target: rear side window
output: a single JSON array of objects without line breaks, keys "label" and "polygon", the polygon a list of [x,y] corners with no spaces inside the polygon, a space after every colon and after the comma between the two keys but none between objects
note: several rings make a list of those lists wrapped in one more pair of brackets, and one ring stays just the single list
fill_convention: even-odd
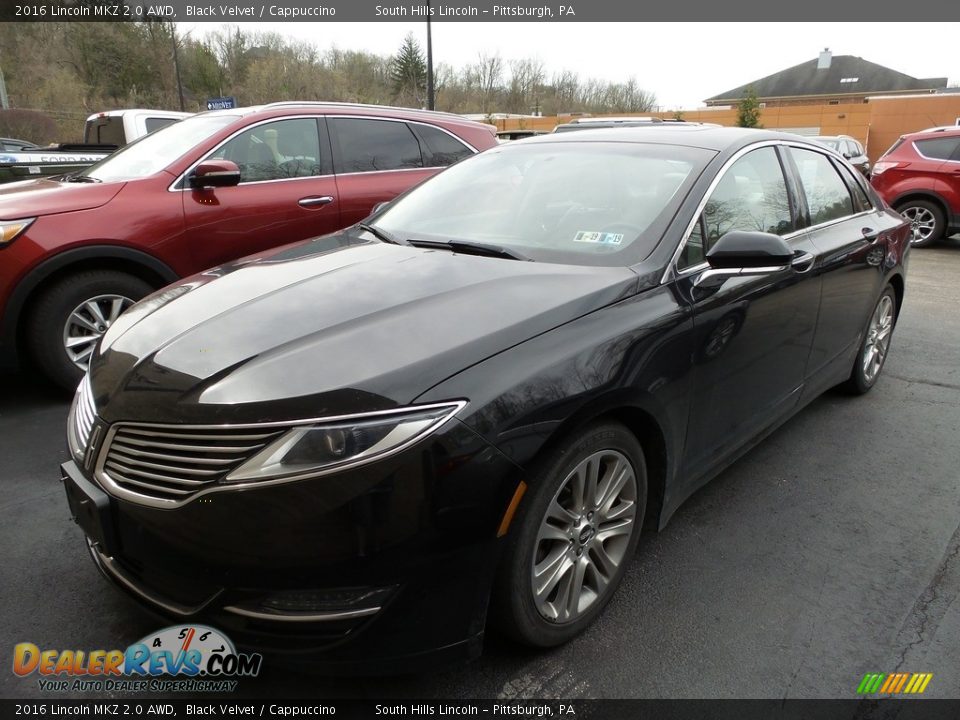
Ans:
[{"label": "rear side window", "polygon": [[846,182],[853,197],[855,211],[860,212],[872,209],[872,204],[868,198],[861,184],[851,172],[844,166],[838,164],[838,169]]},{"label": "rear side window", "polygon": [[147,133],[151,133],[177,121],[175,118],[169,118],[149,117],[145,119],[145,128]]},{"label": "rear side window", "polygon": [[448,133],[438,128],[427,125],[415,125],[415,131],[424,143],[423,152],[425,164],[433,167],[448,166],[474,153],[466,145]]},{"label": "rear side window", "polygon": [[791,152],[798,168],[809,210],[811,225],[816,225],[845,217],[854,214],[852,198],[846,184],[839,175],[828,158],[820,153],[791,147]]},{"label": "rear side window", "polygon": [[329,118],[329,124],[339,147],[338,173],[373,172],[424,167],[419,142],[406,123],[386,120],[351,118]]},{"label": "rear side window", "polygon": [[949,159],[957,150],[960,145],[960,137],[940,137],[936,138],[915,141],[914,143],[919,153],[925,157],[929,158],[945,160]]}]

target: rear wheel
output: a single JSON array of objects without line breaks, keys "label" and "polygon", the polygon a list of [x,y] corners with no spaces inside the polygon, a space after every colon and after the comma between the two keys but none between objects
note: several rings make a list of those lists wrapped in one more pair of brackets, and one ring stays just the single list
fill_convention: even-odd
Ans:
[{"label": "rear wheel", "polygon": [[596,618],[616,591],[637,544],[645,510],[647,487],[643,450],[633,435],[620,424],[608,422],[580,430],[545,458],[540,471],[530,478],[531,490],[514,521],[514,530],[498,572],[491,608],[493,623],[513,639],[528,645],[547,648],[566,642],[587,628]]},{"label": "rear wheel", "polygon": [[945,219],[941,208],[928,200],[906,200],[895,208],[911,223],[911,244],[916,247],[922,247],[930,245],[944,237],[945,233]]},{"label": "rear wheel", "polygon": [[864,394],[870,390],[876,382],[884,365],[889,349],[896,318],[896,298],[893,288],[888,286],[880,297],[870,318],[849,379],[844,384],[842,388],[854,394]]},{"label": "rear wheel", "polygon": [[41,372],[56,384],[68,390],[74,389],[88,366],[97,342],[123,311],[135,302],[151,292],[153,288],[143,280],[123,272],[108,270],[91,270],[71,275],[59,281],[44,292],[34,305],[27,319],[26,338],[30,355]]}]

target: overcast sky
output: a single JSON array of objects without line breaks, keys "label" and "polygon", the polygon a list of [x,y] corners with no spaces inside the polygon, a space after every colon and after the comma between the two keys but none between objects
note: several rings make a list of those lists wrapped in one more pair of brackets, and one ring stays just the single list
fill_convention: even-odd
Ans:
[{"label": "overcast sky", "polygon": [[[498,53],[506,60],[533,57],[543,60],[548,75],[566,68],[577,72],[581,77],[620,81],[635,77],[640,86],[655,93],[662,109],[691,109],[702,105],[703,99],[813,58],[826,46],[836,55],[855,55],[916,77],[947,77],[952,82],[960,82],[960,54],[947,38],[956,37],[960,23],[687,23],[509,23],[435,22],[432,26],[435,64],[443,62],[458,68],[475,61],[479,52]],[[383,54],[394,54],[406,33],[413,31],[425,49],[425,23],[374,22],[364,23],[317,23],[263,23],[243,25],[245,31],[264,30],[311,42],[320,48],[362,49]],[[178,23],[181,31],[201,34],[222,28],[213,23]]]}]

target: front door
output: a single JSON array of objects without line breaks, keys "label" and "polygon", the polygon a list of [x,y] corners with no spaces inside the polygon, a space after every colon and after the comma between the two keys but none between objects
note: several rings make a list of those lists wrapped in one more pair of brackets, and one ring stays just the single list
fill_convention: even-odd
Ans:
[{"label": "front door", "polygon": [[[803,236],[791,237],[797,223],[797,203],[788,190],[779,151],[771,144],[748,152],[728,167],[708,199],[678,261],[678,289],[693,305],[695,341],[689,418],[681,478],[692,485],[756,435],[792,409],[798,401],[817,319],[820,285],[812,271],[817,260],[815,247]],[[697,280],[707,269],[705,254],[720,237],[733,230],[760,231],[786,236],[796,258],[792,266],[758,275],[728,278],[719,288],[697,288]]]},{"label": "front door", "polygon": [[275,120],[253,126],[235,135],[209,154],[204,160],[220,159],[235,162],[241,170],[241,183],[234,187],[193,189],[188,186],[182,191],[186,230],[197,269],[207,268],[273,247],[326,234],[340,228],[340,205],[324,124],[315,117],[295,117]]}]

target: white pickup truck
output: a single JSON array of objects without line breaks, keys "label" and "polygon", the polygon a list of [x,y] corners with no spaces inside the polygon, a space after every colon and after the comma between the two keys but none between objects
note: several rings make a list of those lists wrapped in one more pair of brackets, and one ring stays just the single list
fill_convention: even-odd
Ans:
[{"label": "white pickup truck", "polygon": [[84,142],[80,144],[62,144],[50,147],[41,147],[11,151],[0,150],[0,183],[29,179],[40,176],[60,175],[79,171],[105,157],[121,146],[190,115],[191,113],[142,109],[129,109],[97,113],[87,118],[84,130]]}]

